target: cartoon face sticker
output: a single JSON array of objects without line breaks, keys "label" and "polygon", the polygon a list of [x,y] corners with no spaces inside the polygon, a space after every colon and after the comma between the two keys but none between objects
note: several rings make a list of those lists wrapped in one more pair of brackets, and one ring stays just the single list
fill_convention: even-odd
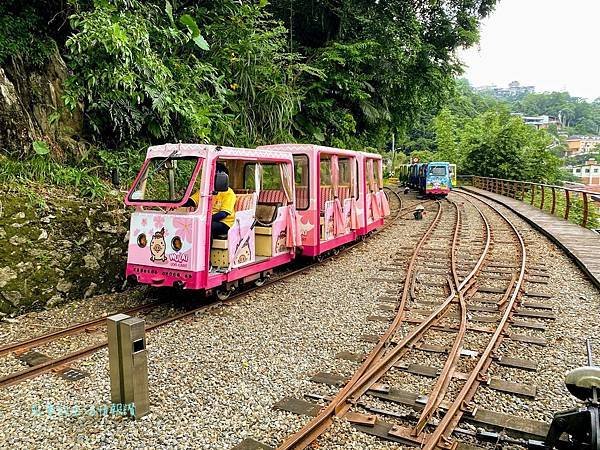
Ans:
[{"label": "cartoon face sticker", "polygon": [[249,240],[247,240],[242,247],[236,261],[236,264],[242,264],[250,261],[251,259],[251,253],[250,249]]},{"label": "cartoon face sticker", "polygon": [[147,243],[147,239],[145,234],[144,233],[140,233],[142,234],[139,234],[137,239],[137,243],[140,248],[142,248],[146,247]]},{"label": "cartoon face sticker", "polygon": [[165,232],[164,227],[159,231],[154,233],[151,239],[150,243],[150,247],[151,255],[150,260],[155,262],[159,261],[163,262],[167,260],[165,253],[166,251],[166,243],[164,237]]},{"label": "cartoon face sticker", "polygon": [[286,241],[287,235],[286,230],[282,230],[279,234],[277,239],[275,248],[277,253],[285,252],[287,249],[286,245]]}]

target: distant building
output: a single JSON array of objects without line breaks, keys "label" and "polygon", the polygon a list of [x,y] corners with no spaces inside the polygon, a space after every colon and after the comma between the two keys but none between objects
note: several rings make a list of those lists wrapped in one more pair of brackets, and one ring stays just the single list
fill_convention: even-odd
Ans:
[{"label": "distant building", "polygon": [[566,142],[567,142],[567,148],[565,156],[572,156],[583,155],[591,153],[600,150],[600,136],[579,136],[575,135],[569,137]]},{"label": "distant building", "polygon": [[578,178],[582,184],[595,186],[600,185],[600,163],[596,162],[594,158],[588,160],[585,164],[574,166],[569,167],[573,175]]},{"label": "distant building", "polygon": [[514,81],[509,84],[507,88],[501,88],[494,85],[477,87],[476,86],[475,90],[480,92],[487,93],[497,98],[517,98],[522,97],[528,94],[535,92],[535,86],[521,86],[519,82]]},{"label": "distant building", "polygon": [[560,122],[556,117],[544,115],[540,116],[524,116],[520,114],[515,114],[521,116],[525,124],[535,127],[537,129],[547,129],[551,125],[555,125],[560,129]]}]

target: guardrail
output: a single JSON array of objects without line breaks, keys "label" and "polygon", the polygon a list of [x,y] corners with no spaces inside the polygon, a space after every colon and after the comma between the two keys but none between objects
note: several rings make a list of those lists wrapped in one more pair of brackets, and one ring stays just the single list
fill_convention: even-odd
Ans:
[{"label": "guardrail", "polygon": [[459,176],[460,181],[478,188],[526,202],[540,209],[561,217],[567,220],[585,227],[594,229],[600,227],[600,216],[599,212],[600,198],[600,193],[582,189],[522,181],[466,175]]}]

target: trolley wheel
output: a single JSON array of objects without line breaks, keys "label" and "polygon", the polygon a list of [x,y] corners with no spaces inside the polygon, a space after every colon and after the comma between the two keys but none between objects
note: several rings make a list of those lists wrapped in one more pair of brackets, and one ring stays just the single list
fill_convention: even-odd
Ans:
[{"label": "trolley wheel", "polygon": [[340,247],[335,247],[337,248],[332,249],[332,254],[335,256],[339,255],[340,251]]},{"label": "trolley wheel", "polygon": [[359,238],[361,242],[365,242],[367,239],[367,234],[364,234],[359,237]]},{"label": "trolley wheel", "polygon": [[216,289],[216,296],[218,300],[223,301],[227,300],[231,295],[232,291],[222,287],[220,287]]},{"label": "trolley wheel", "polygon": [[267,279],[266,277],[262,277],[255,280],[254,283],[256,287],[260,287],[264,285],[266,283]]},{"label": "trolley wheel", "polygon": [[320,263],[321,262],[325,259],[325,254],[320,254],[315,257],[315,260]]}]

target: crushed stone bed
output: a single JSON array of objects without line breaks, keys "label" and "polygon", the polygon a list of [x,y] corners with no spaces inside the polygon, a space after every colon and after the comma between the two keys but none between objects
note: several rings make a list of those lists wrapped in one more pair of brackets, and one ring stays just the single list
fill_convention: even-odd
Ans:
[{"label": "crushed stone bed", "polygon": [[[380,271],[378,267],[389,266],[400,256],[407,261],[411,252],[399,248],[414,245],[431,222],[433,207],[423,221],[403,220],[363,244],[303,274],[248,295],[229,306],[221,306],[148,334],[151,414],[137,421],[109,415],[90,414],[110,399],[107,350],[103,350],[73,365],[89,373],[88,377],[71,383],[50,373],[0,391],[0,447],[36,448],[178,448],[229,449],[247,437],[275,446],[306,423],[309,418],[272,409],[273,404],[286,397],[303,398],[304,394],[334,395],[339,388],[311,382],[310,377],[320,371],[350,377],[359,363],[334,358],[338,352],[367,353],[373,346],[360,340],[363,334],[383,334],[389,323],[366,320],[370,316],[393,317],[393,312],[381,310],[378,298],[397,288],[393,284],[374,281],[369,277],[403,277],[405,267],[399,265],[397,272]],[[546,348],[505,340],[498,354],[531,359],[540,363],[536,373],[492,365],[489,373],[507,380],[538,385],[538,397],[532,401],[483,388],[475,397],[476,406],[548,422],[555,411],[571,408],[577,404],[563,386],[564,372],[585,364],[585,337],[594,337],[596,359],[600,359],[600,293],[557,247],[508,210],[501,208],[522,234],[528,249],[528,265],[546,264],[549,284],[527,284],[525,289],[552,294],[552,299],[524,299],[551,305],[557,320],[545,321],[546,332],[511,327],[510,332],[546,337]],[[339,420],[317,441],[320,449],[390,449],[403,447],[360,433],[344,420]],[[393,370],[384,380],[407,390],[425,393],[435,380]],[[444,357],[426,352],[411,352],[409,361],[440,367]],[[418,289],[418,299],[439,299],[443,291],[423,284]],[[48,406],[80,407],[79,414],[61,416],[48,414]],[[480,223],[467,205],[461,212],[470,216],[464,226],[480,235]],[[409,409],[365,396],[367,404],[406,413]],[[482,346],[488,335],[468,332],[466,348]],[[449,234],[441,225],[427,248],[445,248],[439,242]],[[452,334],[434,333],[430,336],[440,344],[446,344]],[[499,258],[515,253],[512,248],[504,252],[497,247],[492,254]],[[5,329],[0,325],[0,340],[12,340]],[[439,277],[422,274],[422,281],[438,281]],[[486,285],[504,287],[507,283],[490,280]],[[70,317],[67,310],[58,316],[65,320]],[[402,325],[400,336],[410,328]],[[476,244],[465,244],[467,249],[476,248]],[[379,416],[381,420],[392,422],[389,417]],[[413,306],[429,310],[429,305]]]},{"label": "crushed stone bed", "polygon": [[[308,270],[306,274],[282,281],[247,296],[231,305],[212,309],[189,320],[168,325],[148,335],[151,414],[137,421],[111,416],[89,415],[85,412],[110,402],[107,350],[103,350],[73,365],[89,373],[88,377],[71,383],[49,373],[3,390],[0,400],[0,409],[7,412],[0,417],[0,447],[18,444],[20,448],[63,447],[67,444],[79,448],[116,447],[228,449],[248,436],[273,446],[301,426],[307,418],[271,409],[273,404],[287,396],[302,398],[305,393],[326,392],[322,386],[309,381],[310,376],[321,371],[351,375],[356,366],[353,362],[336,359],[335,354],[342,351],[363,353],[371,348],[359,339],[362,334],[381,334],[388,324],[366,320],[367,316],[379,314],[377,297],[384,296],[390,285],[367,278],[387,276],[379,268],[396,256],[396,245],[416,242],[433,216],[429,215],[422,221],[402,221],[404,226],[394,226],[329,262]],[[78,406],[82,412],[71,417],[48,415],[47,406]],[[413,237],[407,239],[405,235],[409,228]]]}]

